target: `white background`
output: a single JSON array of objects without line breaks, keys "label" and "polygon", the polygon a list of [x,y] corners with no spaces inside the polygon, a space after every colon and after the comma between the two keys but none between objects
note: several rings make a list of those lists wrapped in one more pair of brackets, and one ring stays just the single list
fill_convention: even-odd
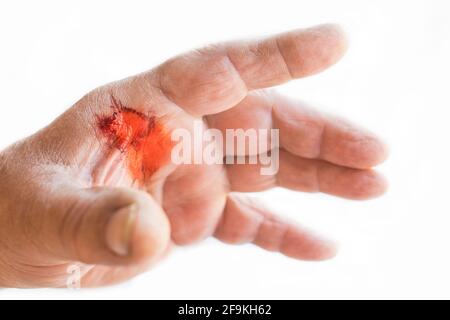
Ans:
[{"label": "white background", "polygon": [[450,298],[450,212],[449,208],[450,112],[449,94],[450,52],[450,6],[448,1],[371,1],[351,0],[191,1],[41,1],[2,1],[0,7],[0,149],[46,125],[88,91],[102,84],[146,70],[175,54],[211,42],[262,35],[327,22],[340,22],[348,31],[351,41],[350,52],[341,63],[328,72],[281,87],[281,92],[320,104],[322,108],[350,118],[381,134],[391,147],[391,158],[379,168],[390,180],[391,188],[385,197],[368,202],[351,202],[323,195],[298,194],[284,190],[274,190],[263,195],[269,205],[304,224],[340,241],[341,251],[337,259],[323,263],[308,263],[295,261],[248,246],[232,247],[210,240],[191,248],[179,249],[155,269],[121,286],[80,292],[55,290],[0,290],[0,298],[274,298]]}]

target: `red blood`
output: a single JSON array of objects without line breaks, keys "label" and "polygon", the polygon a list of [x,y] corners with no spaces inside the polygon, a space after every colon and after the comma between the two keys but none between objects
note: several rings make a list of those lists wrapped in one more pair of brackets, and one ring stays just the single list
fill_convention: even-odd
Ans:
[{"label": "red blood", "polygon": [[107,137],[110,147],[118,149],[126,158],[128,168],[133,178],[142,184],[169,160],[172,144],[171,138],[167,133],[162,124],[153,116],[148,116],[135,110],[123,106],[121,102],[112,97],[112,108],[115,112],[110,116],[98,118],[98,126],[102,133]]}]

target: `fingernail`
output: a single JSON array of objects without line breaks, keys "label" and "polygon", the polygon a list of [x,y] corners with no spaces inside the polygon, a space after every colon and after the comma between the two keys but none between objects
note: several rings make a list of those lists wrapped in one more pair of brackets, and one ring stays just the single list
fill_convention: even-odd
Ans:
[{"label": "fingernail", "polygon": [[116,254],[120,256],[126,256],[129,254],[131,242],[132,232],[136,221],[138,210],[137,206],[133,204],[127,207],[125,207],[116,212],[111,218],[107,226],[106,231],[106,243],[110,249]]}]

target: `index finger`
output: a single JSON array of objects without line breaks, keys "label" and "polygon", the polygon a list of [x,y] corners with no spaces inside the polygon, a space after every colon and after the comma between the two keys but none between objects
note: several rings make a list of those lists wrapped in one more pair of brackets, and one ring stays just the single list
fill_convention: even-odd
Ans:
[{"label": "index finger", "polygon": [[334,25],[322,25],[314,28],[297,30],[256,41],[224,43],[212,46],[176,57],[166,62],[156,69],[152,76],[156,74],[157,85],[165,96],[191,114],[198,116],[217,113],[228,109],[240,102],[250,90],[265,88],[281,84],[290,80],[305,77],[319,72],[334,64],[343,56],[347,46],[345,37],[339,27]]}]

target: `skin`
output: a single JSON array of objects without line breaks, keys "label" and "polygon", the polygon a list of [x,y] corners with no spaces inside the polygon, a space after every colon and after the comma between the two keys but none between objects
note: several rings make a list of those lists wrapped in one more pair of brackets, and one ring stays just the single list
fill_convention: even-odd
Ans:
[{"label": "skin", "polygon": [[[0,287],[65,287],[68,266],[75,264],[81,267],[82,287],[103,286],[125,281],[146,270],[166,256],[171,247],[192,244],[212,236],[231,244],[252,243],[260,247],[300,260],[324,260],[333,257],[337,251],[334,245],[295,224],[278,217],[244,193],[266,190],[278,186],[302,192],[322,192],[350,199],[364,200],[381,195],[386,189],[385,179],[371,168],[385,160],[388,150],[376,136],[341,119],[321,113],[302,102],[290,100],[266,89],[288,81],[316,74],[337,62],[343,55],[348,44],[340,28],[331,24],[318,27],[293,31],[255,41],[222,43],[178,56],[147,72],[99,88],[89,93],[46,128],[0,152]],[[258,165],[164,165],[142,185],[134,184],[121,153],[110,148],[96,126],[98,117],[111,115],[111,95],[128,107],[161,120],[168,131],[178,128],[192,129],[193,120],[202,120],[207,127],[223,130],[237,128],[280,128],[280,170],[276,176],[261,176]]]}]

